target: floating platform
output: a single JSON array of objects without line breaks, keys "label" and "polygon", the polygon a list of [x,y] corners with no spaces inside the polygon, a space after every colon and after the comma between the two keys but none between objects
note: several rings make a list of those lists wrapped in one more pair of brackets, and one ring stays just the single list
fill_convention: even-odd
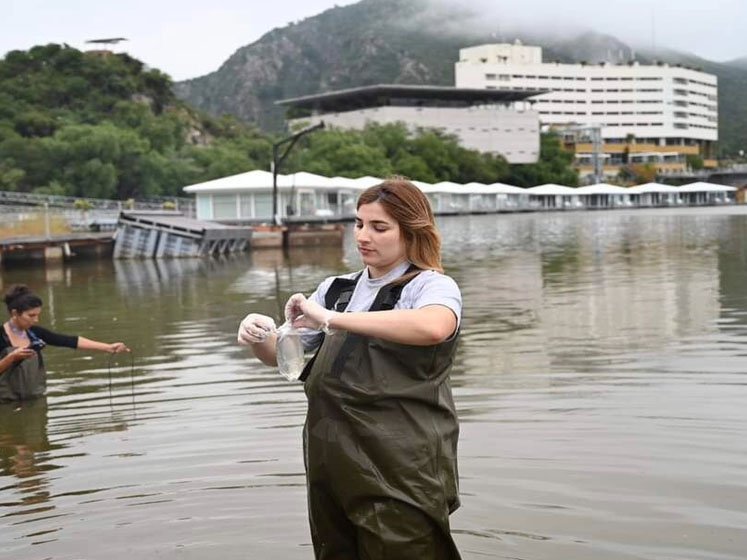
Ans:
[{"label": "floating platform", "polygon": [[38,261],[47,262],[53,262],[65,260],[75,257],[94,257],[111,256],[113,248],[113,233],[94,233],[75,233],[47,236],[28,236],[7,238],[0,240],[0,263],[15,263],[20,264]]},{"label": "floating platform", "polygon": [[327,224],[289,223],[281,226],[265,225],[251,226],[252,232],[251,245],[252,249],[267,248],[280,248],[318,246],[343,246],[345,224],[337,223]]},{"label": "floating platform", "polygon": [[250,227],[231,226],[188,218],[176,211],[122,211],[118,220],[113,253],[113,258],[169,258],[194,257],[232,253],[247,250],[252,234]]}]

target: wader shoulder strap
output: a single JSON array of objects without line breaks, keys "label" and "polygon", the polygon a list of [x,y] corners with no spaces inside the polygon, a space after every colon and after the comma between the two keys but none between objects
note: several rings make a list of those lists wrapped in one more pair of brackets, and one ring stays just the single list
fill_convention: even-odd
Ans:
[{"label": "wader shoulder strap", "polygon": [[[387,284],[380,289],[368,311],[385,311],[394,309],[401,296],[404,287],[418,275],[414,273],[411,277],[404,281],[396,284]],[[331,372],[332,377],[340,377],[343,367],[349,356],[354,350],[366,337],[361,335],[349,333],[334,361]],[[404,274],[410,274],[419,270],[415,265],[411,265]]]},{"label": "wader shoulder strap", "polygon": [[351,279],[345,278],[335,278],[329,288],[325,296],[325,307],[340,312],[344,311],[349,303],[362,272]]},{"label": "wader shoulder strap", "polygon": [[[415,274],[403,282],[396,284],[389,284],[384,286],[380,289],[369,310],[370,311],[381,311],[394,309],[401,296],[401,294],[405,286],[418,275]],[[408,274],[419,270],[412,264],[404,274]]]},{"label": "wader shoulder strap", "polygon": [[[362,272],[360,272],[353,278],[335,278],[327,291],[325,295],[325,308],[334,310],[338,312],[344,312],[350,301]],[[306,363],[298,380],[305,381],[311,370],[324,340],[324,333],[319,346],[313,357]]]}]

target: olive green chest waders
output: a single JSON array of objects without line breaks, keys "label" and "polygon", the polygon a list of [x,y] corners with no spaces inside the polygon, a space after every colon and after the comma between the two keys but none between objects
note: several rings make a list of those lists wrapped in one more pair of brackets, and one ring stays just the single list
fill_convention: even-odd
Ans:
[{"label": "olive green chest waders", "polygon": [[[458,423],[448,378],[456,346],[456,338],[433,346],[410,346],[339,331],[326,336],[317,354],[304,371],[308,410],[304,433],[304,445],[311,533],[317,560],[375,560],[455,560],[460,558],[450,533],[449,516],[459,505],[456,455],[458,434]],[[329,290],[326,305],[341,312],[346,306],[357,280],[337,279]],[[402,290],[401,286],[383,286],[369,311],[392,309]]]},{"label": "olive green chest waders", "polygon": [[[0,403],[31,399],[44,395],[46,388],[46,373],[38,351],[32,356],[16,363],[0,375]],[[0,358],[4,357],[14,350],[14,347],[8,347],[0,353]]]}]

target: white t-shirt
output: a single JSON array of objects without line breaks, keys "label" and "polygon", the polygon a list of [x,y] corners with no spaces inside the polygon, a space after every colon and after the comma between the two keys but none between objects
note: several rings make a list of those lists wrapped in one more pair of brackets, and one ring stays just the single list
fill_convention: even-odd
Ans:
[{"label": "white t-shirt", "polygon": [[[427,270],[421,272],[404,286],[399,299],[395,305],[394,309],[417,309],[430,305],[443,305],[452,310],[456,317],[458,326],[461,318],[462,304],[461,293],[458,286],[454,280],[448,276],[434,271]],[[363,270],[345,312],[367,311],[372,304],[380,288],[404,274],[410,266],[410,262],[405,262],[382,277],[371,279],[367,268]],[[335,278],[342,278],[353,279],[359,272],[355,272],[337,277],[328,277],[319,285],[317,290],[308,298],[325,307],[325,296]],[[301,336],[306,351],[313,351],[321,343],[321,333],[314,331]]]}]

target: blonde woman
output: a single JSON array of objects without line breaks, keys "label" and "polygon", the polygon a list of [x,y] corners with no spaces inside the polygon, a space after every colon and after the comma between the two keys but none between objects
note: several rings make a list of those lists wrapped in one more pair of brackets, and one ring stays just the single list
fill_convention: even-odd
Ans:
[{"label": "blonde woman", "polygon": [[[452,560],[461,558],[450,533],[449,514],[459,506],[457,464],[458,423],[449,378],[457,342],[462,303],[459,288],[451,278],[443,274],[440,253],[440,238],[427,197],[409,181],[394,178],[364,191],[358,199],[354,238],[365,268],[358,272],[324,280],[309,298],[297,293],[286,303],[286,316],[296,326],[320,330],[304,337],[305,351],[317,351],[302,374],[308,401],[304,443],[311,534],[317,559],[368,559],[420,558]],[[263,363],[276,365],[276,339],[273,318],[251,313],[242,322],[237,336]]]}]

